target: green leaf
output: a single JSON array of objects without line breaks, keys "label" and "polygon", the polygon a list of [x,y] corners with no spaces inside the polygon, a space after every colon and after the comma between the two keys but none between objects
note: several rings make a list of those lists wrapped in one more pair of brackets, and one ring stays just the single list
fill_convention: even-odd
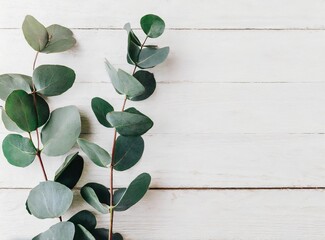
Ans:
[{"label": "green leaf", "polygon": [[142,94],[136,97],[130,98],[130,100],[135,101],[139,101],[144,100],[148,98],[152,95],[156,88],[156,81],[153,74],[147,71],[140,70],[135,73],[134,76],[144,87],[145,88],[145,92]]},{"label": "green leaf", "polygon": [[5,111],[4,108],[1,108],[1,111],[2,121],[5,127],[8,131],[20,133],[24,132],[23,130],[18,127],[16,123],[11,120]]},{"label": "green leaf", "polygon": [[59,183],[51,181],[45,181],[47,182],[42,182],[37,186],[31,190],[27,200],[28,207],[31,213],[36,217],[41,219],[50,218],[56,218],[64,214],[69,208],[72,202],[73,198],[73,194],[71,190],[65,186]]},{"label": "green leaf", "polygon": [[152,14],[148,14],[148,15],[143,16],[140,21],[141,27],[144,32],[148,37],[152,38],[156,38],[162,35],[165,29],[165,24],[163,20],[158,16]]},{"label": "green leaf", "polygon": [[78,153],[74,153],[67,156],[64,162],[56,172],[54,180],[66,186],[71,189],[76,185],[80,178],[82,174],[84,164],[84,160],[83,159]]},{"label": "green leaf", "polygon": [[124,28],[127,32],[128,33],[128,37],[130,37],[130,40],[136,44],[136,45],[141,46],[141,42],[140,41],[131,28],[131,27],[130,23],[126,23],[124,26]]},{"label": "green leaf", "polygon": [[144,142],[142,138],[143,137],[131,137],[119,136],[116,141],[115,151],[114,158],[114,169],[118,171],[123,171],[128,169],[132,167],[141,159],[144,149]]},{"label": "green leaf", "polygon": [[28,43],[34,50],[39,52],[43,50],[48,42],[48,33],[45,27],[33,17],[29,15],[27,15],[23,23],[22,28],[25,38]]},{"label": "green leaf", "polygon": [[80,224],[76,225],[75,226],[75,233],[74,240],[96,240],[94,236],[88,231],[90,230],[88,230]]},{"label": "green leaf", "polygon": [[80,115],[78,109],[74,106],[66,106],[66,107],[55,109],[51,114],[49,120],[43,128],[41,134],[41,139],[44,146],[43,151],[46,155],[51,156],[57,156],[62,155],[66,153],[73,147],[77,140],[81,132],[81,124]]},{"label": "green leaf", "polygon": [[87,203],[93,207],[98,211],[101,213],[105,214],[109,212],[110,196],[108,189],[104,186],[100,184],[96,183],[89,183],[82,187],[80,191],[81,195]]},{"label": "green leaf", "polygon": [[127,60],[129,64],[137,65],[138,60],[140,52],[140,48],[137,44],[132,41],[132,38],[130,34],[128,37]]},{"label": "green leaf", "polygon": [[162,48],[143,48],[140,53],[139,56],[139,58],[137,66],[144,69],[149,68],[151,68],[165,61],[169,53],[169,47],[166,47]]},{"label": "green leaf", "polygon": [[84,139],[79,138],[77,141],[82,151],[87,155],[89,159],[97,165],[101,167],[106,167],[110,164],[111,160],[111,157],[107,151],[96,144],[94,143],[92,143]]},{"label": "green leaf", "polygon": [[72,222],[61,222],[54,225],[48,230],[45,232],[40,234],[32,239],[33,240],[63,240],[61,239],[68,240],[73,240],[75,232],[75,228]]},{"label": "green leaf", "polygon": [[81,225],[90,231],[94,229],[96,229],[95,228],[97,224],[96,218],[94,214],[89,211],[85,210],[82,210],[73,216],[68,220],[76,225],[80,224]]},{"label": "green leaf", "polygon": [[54,96],[59,95],[71,88],[74,82],[76,77],[75,72],[71,69],[67,67],[59,65],[41,65],[34,70],[33,74],[33,78],[35,86],[37,92],[46,96]]},{"label": "green leaf", "polygon": [[149,187],[151,180],[151,176],[147,173],[142,173],[131,182],[127,189],[123,189],[115,191],[118,193],[114,193],[114,203],[117,203],[114,207],[115,212],[116,211],[124,211],[128,209],[134,205],[143,198],[143,197],[146,193]]},{"label": "green leaf", "polygon": [[70,49],[71,48],[76,44],[76,40],[73,36],[73,32],[69,29],[65,27],[55,24],[48,27],[47,26],[47,31],[49,36],[49,40],[47,45],[46,46],[42,51],[42,52],[47,53],[54,53],[63,52]]},{"label": "green leaf", "polygon": [[108,113],[115,110],[114,109],[108,102],[101,98],[97,97],[96,97],[92,99],[91,103],[92,109],[98,121],[104,126],[110,128],[112,127],[109,123],[106,118],[107,113]]},{"label": "green leaf", "polygon": [[134,108],[130,108],[122,112],[111,112],[107,114],[107,119],[110,124],[115,127],[118,133],[125,136],[138,136],[142,135],[147,132],[151,127],[152,129],[153,124],[152,120],[138,111]]},{"label": "green leaf", "polygon": [[21,135],[15,134],[11,134],[7,136],[6,136],[2,143],[2,145],[3,153],[9,163],[15,166],[20,167],[26,167],[31,164],[34,160],[37,153],[37,152],[31,140],[27,138],[22,137]]},{"label": "green leaf", "polygon": [[27,132],[31,132],[38,128],[38,119],[34,105],[34,101],[33,96],[29,94],[22,90],[14,90],[8,97],[6,101],[5,107],[7,115],[11,118],[10,119],[16,123],[18,127]]},{"label": "green leaf", "polygon": [[10,94],[15,90],[23,90],[28,93],[32,92],[31,91],[32,82],[32,78],[29,76],[18,74],[2,74],[4,75],[0,75],[0,99],[4,100],[5,101]]},{"label": "green leaf", "polygon": [[48,105],[46,101],[40,96],[36,94],[35,97],[37,117],[37,127],[41,127],[42,126],[46,123],[49,118],[50,114],[50,110]]},{"label": "green leaf", "polygon": [[113,236],[113,240],[123,240],[123,238],[121,234],[119,233],[114,233]]},{"label": "green leaf", "polygon": [[145,91],[145,89],[139,81],[131,75],[120,69],[117,71],[106,59],[106,67],[113,85],[117,92],[121,94],[121,93],[126,95],[128,97],[135,97],[141,94]]},{"label": "green leaf", "polygon": [[96,229],[95,229],[91,231],[92,235],[97,239],[95,240],[107,240],[108,238],[108,236],[109,230],[104,228],[98,228]]}]

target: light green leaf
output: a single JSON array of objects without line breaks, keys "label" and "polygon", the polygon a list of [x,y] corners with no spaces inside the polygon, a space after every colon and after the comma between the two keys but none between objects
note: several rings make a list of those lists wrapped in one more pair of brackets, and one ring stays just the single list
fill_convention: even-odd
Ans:
[{"label": "light green leaf", "polygon": [[47,45],[46,46],[42,51],[42,52],[47,53],[54,53],[63,52],[70,49],[71,48],[76,44],[76,40],[73,36],[73,32],[69,29],[65,27],[55,24],[48,27],[47,26],[47,31],[49,36],[49,40]]},{"label": "light green leaf", "polygon": [[111,160],[111,157],[107,151],[96,144],[94,143],[92,143],[84,139],[79,138],[77,141],[82,151],[87,155],[89,159],[97,165],[101,167],[106,167],[110,164]]},{"label": "light green leaf", "polygon": [[144,142],[142,138],[143,137],[131,137],[119,136],[116,141],[115,151],[114,158],[114,169],[118,171],[123,171],[128,169],[132,167],[141,159],[144,149]]},{"label": "light green leaf", "polygon": [[91,103],[92,109],[98,121],[104,126],[110,128],[112,127],[109,123],[106,118],[107,113],[108,113],[115,110],[114,109],[107,101],[98,97],[96,97],[92,99]]},{"label": "light green leaf", "polygon": [[10,94],[15,90],[23,90],[28,93],[32,92],[31,91],[32,83],[32,78],[29,76],[18,74],[2,74],[4,75],[0,75],[0,99],[4,100],[5,101]]},{"label": "light green leaf", "polygon": [[75,233],[74,240],[96,240],[94,236],[84,227],[80,224],[76,224],[78,225],[75,225]]},{"label": "light green leaf", "polygon": [[54,96],[59,95],[71,88],[75,80],[76,75],[73,70],[67,67],[59,65],[41,65],[34,70],[33,74],[33,78],[35,86],[37,92],[46,96]]},{"label": "light green leaf", "polygon": [[156,38],[160,36],[161,36],[165,29],[165,24],[164,22],[159,16],[151,14],[149,14],[144,16],[143,16],[140,21],[141,27],[144,32],[148,37],[152,38]]},{"label": "light green leaf", "polygon": [[28,43],[34,50],[39,52],[43,50],[45,47],[48,41],[48,33],[45,27],[32,16],[28,15],[27,15],[23,23],[22,28],[25,38]]},{"label": "light green leaf", "polygon": [[130,98],[130,100],[135,101],[139,101],[144,100],[148,98],[152,95],[156,88],[156,81],[153,74],[147,71],[140,70],[135,73],[134,76],[145,88],[145,92],[142,94],[136,97]]},{"label": "light green leaf", "polygon": [[97,221],[95,215],[89,211],[85,210],[82,210],[73,216],[68,220],[76,225],[80,224],[81,225],[90,231],[94,229],[95,229],[96,225],[97,225]]},{"label": "light green leaf", "polygon": [[128,209],[134,205],[143,198],[143,197],[146,193],[149,187],[151,180],[151,176],[147,173],[142,173],[131,182],[127,189],[121,189],[117,190],[114,194],[114,203],[116,203],[114,207],[115,212],[116,211],[124,211]]},{"label": "light green leaf", "polygon": [[96,183],[89,183],[82,187],[80,191],[81,195],[86,202],[93,207],[98,211],[101,213],[106,214],[109,212],[110,196],[108,189],[104,186],[100,184]]},{"label": "light green leaf", "polygon": [[41,219],[50,218],[56,218],[64,214],[69,208],[72,202],[73,198],[73,194],[71,190],[65,186],[59,183],[51,181],[45,181],[47,182],[42,182],[37,186],[31,190],[27,200],[27,204],[30,211],[34,216]]},{"label": "light green leaf", "polygon": [[37,153],[37,152],[31,140],[27,138],[22,137],[21,135],[15,134],[11,134],[7,136],[6,136],[2,143],[2,147],[3,153],[9,163],[15,166],[20,167],[26,167],[31,164],[34,160]]},{"label": "light green leaf", "polygon": [[107,119],[110,124],[114,127],[115,127],[118,133],[125,136],[138,136],[142,135],[147,132],[151,127],[152,129],[153,124],[152,120],[138,111],[134,108],[130,108],[122,112],[111,112],[107,114]]},{"label": "light green leaf", "polygon": [[20,133],[24,132],[23,130],[18,127],[16,123],[11,120],[5,111],[4,108],[1,108],[1,111],[2,121],[5,127],[8,131]]},{"label": "light green leaf", "polygon": [[43,128],[41,133],[41,137],[43,145],[44,145],[43,152],[44,153],[49,156],[57,156],[62,155],[66,153],[73,147],[77,140],[81,132],[81,124],[80,115],[78,109],[74,106],[66,106],[66,107],[55,109],[51,114],[49,120]]},{"label": "light green leaf", "polygon": [[166,47],[162,48],[143,48],[139,55],[138,65],[139,67],[144,69],[151,68],[165,61],[169,53],[169,47]]},{"label": "light green leaf", "polygon": [[33,240],[74,240],[75,228],[72,222],[61,222],[54,225],[48,230],[45,232],[40,234],[32,239]]}]

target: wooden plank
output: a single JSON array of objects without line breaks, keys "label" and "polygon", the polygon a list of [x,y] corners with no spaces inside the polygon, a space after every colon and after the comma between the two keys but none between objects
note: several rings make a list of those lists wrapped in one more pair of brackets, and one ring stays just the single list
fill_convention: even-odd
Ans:
[{"label": "wooden plank", "polygon": [[138,1],[127,0],[121,1],[111,1],[95,0],[90,3],[86,1],[79,1],[75,0],[58,2],[37,0],[31,0],[22,2],[18,0],[2,0],[0,12],[0,27],[5,28],[15,28],[20,27],[24,17],[27,14],[32,14],[46,24],[58,23],[77,28],[121,28],[128,20],[138,27],[140,18],[145,14],[150,13],[154,13],[159,15],[165,19],[169,28],[198,28],[202,29],[211,28],[323,28],[325,19],[324,15],[325,7],[322,0],[314,0],[311,2],[307,0],[275,0],[271,1],[263,0],[248,0],[244,1],[236,0],[194,0],[190,1],[182,0],[173,1],[167,0],[161,0],[158,5],[155,1],[142,0]]},{"label": "wooden plank", "polygon": [[[159,40],[151,40],[162,46],[170,45],[171,51],[169,58],[165,63],[154,69],[157,81],[169,83],[182,82],[204,82],[208,83],[217,82],[308,82],[325,82],[325,71],[323,64],[325,60],[325,31],[197,31],[169,31]],[[49,64],[49,63],[66,65],[76,70],[78,82],[105,82],[109,81],[103,62],[106,57],[116,66],[131,72],[132,66],[128,65],[125,58],[126,46],[126,34],[124,30],[117,31],[101,30],[74,30],[78,43],[77,47],[71,51],[59,54],[40,55],[38,64]],[[0,73],[17,72],[32,75],[31,67],[35,53],[27,44],[20,30],[0,30],[0,50],[1,56],[5,57],[5,61],[1,61],[0,68]]]},{"label": "wooden plank", "polygon": [[[324,238],[325,232],[324,228],[325,220],[325,202],[321,200],[325,198],[325,192],[320,190],[314,191],[151,191],[140,203],[129,210],[115,215],[115,230],[120,232],[128,239],[135,239],[139,236],[144,240],[179,239],[200,240],[205,239],[222,240],[229,239],[252,240],[271,240],[275,239],[280,240],[294,239],[299,240],[320,240]],[[27,214],[24,205],[29,190],[0,190],[0,196],[1,202],[0,211],[4,217],[0,219],[0,230],[3,239],[30,239],[40,232],[45,230],[51,225],[57,222],[57,220],[38,220]],[[63,218],[67,220],[70,215],[85,207],[90,209],[78,196],[69,214]],[[100,227],[108,227],[108,215],[102,215],[98,217]]]},{"label": "wooden plank", "polygon": [[[204,187],[208,188],[255,187],[301,187],[324,186],[325,172],[323,166],[325,151],[325,134],[255,134],[251,135],[237,134],[157,134],[144,136],[146,147],[142,160],[135,167],[128,171],[115,173],[115,184],[120,187],[126,187],[140,172],[149,172],[153,178],[151,187],[158,188],[197,188]],[[27,169],[16,168],[8,164],[2,154],[0,154],[1,163],[0,176],[0,187],[11,188],[23,187],[28,188],[35,186],[38,182],[43,180],[41,169],[37,160]],[[77,186],[81,187],[85,184],[92,181],[99,182],[107,186],[109,182],[109,176],[108,169],[97,167],[85,157],[86,163],[83,175]],[[106,148],[111,150],[112,136],[110,132],[106,131],[100,134],[84,135],[82,137],[93,141]],[[63,162],[64,157],[52,158],[44,156],[44,165],[51,180],[55,172]],[[0,135],[1,142],[4,135]]]}]

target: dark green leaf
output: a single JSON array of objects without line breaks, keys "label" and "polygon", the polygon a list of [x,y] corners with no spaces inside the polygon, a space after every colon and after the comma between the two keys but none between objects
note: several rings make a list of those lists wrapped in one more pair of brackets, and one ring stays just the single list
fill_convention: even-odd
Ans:
[{"label": "dark green leaf", "polygon": [[128,42],[127,57],[128,63],[135,65],[137,65],[138,60],[140,52],[140,48],[137,44],[132,41],[132,38],[130,34],[129,34],[128,38]]},{"label": "dark green leaf", "polygon": [[69,89],[73,85],[76,76],[73,70],[67,67],[59,65],[41,65],[34,70],[33,74],[33,78],[35,86],[37,92],[46,96],[54,96],[59,95],[63,93]]},{"label": "dark green leaf", "polygon": [[113,240],[123,240],[123,238],[121,234],[119,233],[114,233],[113,236]]},{"label": "dark green leaf", "polygon": [[1,108],[1,111],[2,121],[6,129],[12,132],[15,132],[20,133],[24,132],[23,130],[18,127],[16,123],[11,120],[5,111],[4,108]]},{"label": "dark green leaf", "polygon": [[134,205],[143,198],[143,197],[146,193],[149,187],[151,180],[151,179],[150,175],[146,173],[142,173],[131,182],[127,189],[124,189],[117,194],[114,193],[114,203],[116,203],[114,207],[115,212],[116,211],[124,211],[128,209]]},{"label": "dark green leaf", "polygon": [[77,141],[82,151],[87,155],[89,159],[97,165],[101,167],[106,167],[110,164],[111,160],[111,157],[107,151],[96,144],[80,138]]},{"label": "dark green leaf", "polygon": [[83,170],[84,162],[83,158],[77,153],[73,154],[71,154],[67,156],[64,162],[56,172],[54,180],[66,186],[71,189],[76,185],[80,178]]},{"label": "dark green leaf", "polygon": [[97,97],[93,98],[91,103],[92,109],[98,121],[104,126],[110,128],[112,127],[109,123],[106,118],[107,113],[114,111],[114,108],[106,101],[101,98]]},{"label": "dark green leaf", "polygon": [[84,200],[98,211],[104,214],[108,213],[109,209],[110,199],[110,194],[107,188],[104,186],[100,184],[94,183],[89,183],[82,187],[80,191],[81,195],[84,199]]},{"label": "dark green leaf", "polygon": [[141,46],[141,43],[138,38],[135,34],[131,28],[131,27],[130,23],[126,23],[124,26],[124,28],[127,32],[128,33],[128,37],[130,37],[130,40],[136,44],[136,45]]},{"label": "dark green leaf", "polygon": [[25,167],[31,164],[34,160],[37,153],[37,152],[31,140],[27,138],[22,137],[21,135],[15,134],[10,134],[3,140],[2,145],[3,153],[9,163],[15,166],[20,167]]},{"label": "dark green leaf", "polygon": [[10,94],[15,90],[23,90],[28,93],[32,92],[31,91],[32,82],[32,78],[29,76],[18,74],[2,74],[4,75],[0,75],[0,99],[4,100],[5,101]]},{"label": "dark green leaf", "polygon": [[145,88],[145,92],[142,94],[136,97],[130,98],[130,100],[135,101],[139,101],[144,100],[151,96],[155,90],[156,88],[156,81],[153,74],[147,71],[140,70],[135,73],[134,76]]},{"label": "dark green leaf", "polygon": [[29,94],[22,90],[14,90],[8,97],[6,101],[5,107],[7,115],[11,118],[10,119],[16,123],[18,127],[27,132],[31,132],[35,130],[38,126],[38,119],[34,105],[34,101],[33,96]]},{"label": "dark green leaf", "polygon": [[65,186],[59,183],[51,181],[45,181],[47,182],[42,182],[37,186],[31,190],[27,200],[28,207],[31,213],[36,217],[41,219],[50,218],[56,218],[64,214],[69,208],[72,202],[73,198],[73,194],[71,190]]},{"label": "dark green leaf", "polygon": [[45,232],[40,234],[32,239],[33,240],[72,240],[74,239],[75,229],[74,225],[70,222],[61,222],[54,225],[48,230]]},{"label": "dark green leaf", "polygon": [[95,240],[107,240],[108,238],[108,236],[109,230],[104,228],[98,228],[96,229],[95,229],[91,231],[92,235],[97,239]]},{"label": "dark green leaf", "polygon": [[94,236],[84,227],[82,225],[78,224],[79,225],[75,225],[75,233],[74,240],[96,240]]},{"label": "dark green leaf", "polygon": [[47,31],[49,36],[49,40],[47,45],[46,46],[42,51],[42,52],[47,53],[53,53],[62,52],[67,50],[71,48],[75,45],[76,41],[71,30],[65,27],[55,24],[48,27],[47,26]]},{"label": "dark green leaf", "polygon": [[164,31],[165,27],[165,24],[163,20],[158,16],[151,14],[149,14],[142,17],[140,22],[141,26],[142,29],[147,36],[151,38],[156,38],[160,36],[161,36]]},{"label": "dark green leaf", "polygon": [[107,114],[107,119],[110,123],[111,125],[115,127],[118,133],[125,136],[139,136],[147,132],[153,125],[153,124],[152,120],[138,111],[134,108],[130,108],[122,112],[111,112]]},{"label": "dark green leaf", "polygon": [[33,17],[29,15],[27,15],[23,23],[22,28],[25,38],[28,43],[34,50],[39,52],[43,50],[48,42],[48,33],[45,27]]},{"label": "dark green leaf", "polygon": [[68,220],[76,225],[80,224],[90,231],[94,229],[96,229],[95,228],[97,224],[96,218],[94,214],[89,211],[85,210],[82,210],[73,216]]},{"label": "dark green leaf", "polygon": [[45,125],[42,130],[41,135],[42,142],[44,146],[43,151],[46,155],[51,156],[57,156],[62,155],[66,153],[73,147],[77,140],[80,134],[81,130],[81,124],[80,115],[78,109],[74,106],[67,106],[65,107],[56,109],[51,113],[49,121]]},{"label": "dark green leaf", "polygon": [[138,65],[139,67],[144,69],[149,68],[151,68],[165,61],[169,53],[169,47],[165,47],[163,48],[143,48],[139,55]]},{"label": "dark green leaf", "polygon": [[143,137],[131,137],[119,136],[116,141],[114,160],[114,169],[118,171],[123,171],[128,169],[132,167],[141,159],[144,149],[144,142],[142,138]]},{"label": "dark green leaf", "polygon": [[38,125],[36,126],[40,127],[44,125],[47,121],[49,118],[50,114],[50,110],[48,105],[46,101],[40,96],[36,94],[35,97],[36,106],[37,114],[37,121]]}]

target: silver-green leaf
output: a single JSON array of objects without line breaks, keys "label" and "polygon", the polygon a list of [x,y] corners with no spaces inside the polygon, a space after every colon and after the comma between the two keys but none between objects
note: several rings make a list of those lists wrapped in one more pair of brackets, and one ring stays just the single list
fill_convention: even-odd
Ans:
[{"label": "silver-green leaf", "polygon": [[48,33],[46,29],[40,22],[36,20],[33,16],[27,15],[23,23],[22,28],[24,35],[25,38],[28,43],[34,50],[39,52],[43,50],[48,42]]},{"label": "silver-green leaf", "polygon": [[0,75],[0,99],[4,100],[5,101],[10,94],[15,90],[23,90],[28,93],[32,92],[31,91],[32,85],[32,78],[29,76],[18,74],[2,74],[4,75]]},{"label": "silver-green leaf", "polygon": [[48,230],[38,235],[31,240],[73,240],[74,238],[75,232],[75,228],[73,223],[69,222],[61,222],[54,225]]}]

